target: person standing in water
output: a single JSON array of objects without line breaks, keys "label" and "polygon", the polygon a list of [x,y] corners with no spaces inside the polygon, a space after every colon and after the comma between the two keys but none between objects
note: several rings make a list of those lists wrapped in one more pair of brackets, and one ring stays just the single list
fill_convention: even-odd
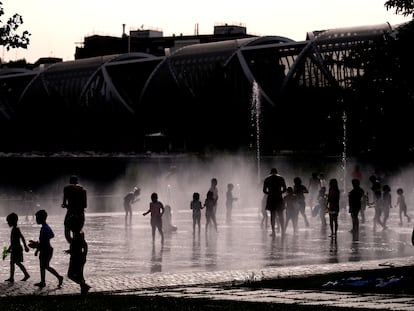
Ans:
[{"label": "person standing in water", "polygon": [[205,201],[204,206],[206,209],[206,217],[205,232],[207,233],[210,223],[214,223],[213,224],[217,233],[218,229],[217,228],[216,216],[214,210],[215,202],[214,195],[212,191],[208,191],[207,194]]},{"label": "person standing in water", "polygon": [[67,209],[66,215],[64,221],[64,232],[66,240],[70,244],[74,233],[73,229],[74,227],[82,229],[85,221],[85,210],[87,207],[87,192],[85,188],[79,184],[78,177],[74,175],[72,175],[69,180],[69,184],[64,187],[63,194],[63,198],[62,207]]},{"label": "person standing in water", "polygon": [[399,226],[402,226],[403,224],[403,217],[404,215],[407,219],[407,222],[410,223],[411,221],[411,219],[407,213],[407,207],[405,199],[404,192],[402,188],[398,188],[396,192],[397,192],[397,198],[396,207],[399,207],[399,217],[400,223],[399,221]]},{"label": "person standing in water", "polygon": [[158,194],[156,193],[152,193],[151,196],[151,200],[150,205],[148,211],[144,212],[142,216],[145,216],[150,213],[151,213],[151,222],[152,234],[152,238],[153,244],[155,241],[155,234],[157,228],[161,238],[161,242],[163,245],[164,241],[164,235],[162,225],[162,216],[165,210],[163,204],[159,201],[158,200]]},{"label": "person standing in water", "polygon": [[364,190],[360,187],[360,180],[356,178],[355,177],[352,181],[352,185],[353,189],[349,192],[348,198],[349,208],[349,213],[351,214],[352,222],[352,229],[351,231],[353,235],[353,241],[358,241],[359,239],[359,214],[362,206],[362,202],[364,199],[365,194]]},{"label": "person standing in water", "polygon": [[340,191],[338,185],[337,179],[333,178],[334,179],[330,179],[329,183],[328,196],[327,202],[328,206],[329,220],[331,233],[330,237],[335,240],[336,240],[337,236],[338,226],[339,204],[340,200]]},{"label": "person standing in water", "polygon": [[270,175],[266,177],[263,183],[263,193],[267,195],[266,209],[270,211],[271,221],[272,236],[276,236],[275,228],[276,222],[276,218],[278,218],[280,224],[282,235],[284,235],[285,231],[284,206],[283,193],[285,193],[287,188],[286,185],[285,180],[278,172],[276,168],[271,168]]},{"label": "person standing in water", "polygon": [[200,200],[200,195],[198,192],[194,192],[196,193],[193,193],[193,199],[190,204],[190,209],[192,210],[193,228],[193,237],[195,234],[195,229],[197,225],[198,227],[198,233],[200,236],[200,227],[201,213],[201,209],[203,209],[203,206]]},{"label": "person standing in water", "polygon": [[138,201],[139,201],[140,189],[141,188],[134,187],[134,189],[126,194],[124,198],[124,202],[123,202],[125,213],[125,225],[131,225],[132,219],[132,205]]},{"label": "person standing in water", "polygon": [[211,191],[213,193],[214,207],[213,205],[214,216],[216,216],[217,206],[219,196],[218,195],[218,190],[217,185],[218,183],[217,178],[212,178],[211,181],[211,185],[209,191]]},{"label": "person standing in water", "polygon": [[234,184],[230,183],[227,185],[226,200],[226,222],[229,224],[231,221],[232,210],[234,201],[237,201],[237,197],[236,199],[233,195]]},{"label": "person standing in water", "polygon": [[302,181],[300,177],[295,177],[294,180],[293,192],[295,196],[297,204],[299,209],[299,213],[301,214],[304,219],[306,227],[309,227],[309,222],[306,215],[306,207],[305,194],[309,192],[307,188],[302,183]]},{"label": "person standing in water", "polygon": [[20,229],[17,224],[18,224],[18,215],[15,213],[10,213],[6,218],[8,225],[12,228],[10,238],[10,245],[7,249],[7,253],[11,253],[10,260],[10,277],[6,281],[12,283],[14,282],[15,264],[20,268],[24,275],[23,282],[30,278],[30,276],[25,267],[22,263],[23,261],[23,248],[21,242],[23,243],[24,249],[27,253],[29,250],[26,241]]}]

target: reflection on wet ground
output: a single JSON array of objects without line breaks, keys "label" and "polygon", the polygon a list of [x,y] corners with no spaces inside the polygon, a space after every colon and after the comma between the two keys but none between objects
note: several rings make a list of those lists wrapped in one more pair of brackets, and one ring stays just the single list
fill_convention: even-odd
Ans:
[{"label": "reflection on wet ground", "polygon": [[[311,218],[311,226],[305,227],[303,219],[299,219],[300,232],[294,236],[292,226],[287,228],[287,233],[283,241],[278,233],[274,239],[269,235],[270,229],[261,228],[261,216],[256,208],[246,208],[238,210],[234,209],[231,224],[225,224],[225,211],[218,211],[218,233],[212,232],[205,233],[203,214],[201,234],[196,233],[193,237],[191,210],[183,210],[173,211],[173,224],[178,227],[177,232],[166,233],[163,246],[157,231],[155,243],[153,245],[149,217],[142,217],[143,210],[136,209],[131,226],[125,226],[124,213],[86,213],[85,235],[89,245],[88,260],[85,269],[86,278],[109,275],[113,276],[134,273],[175,273],[193,271],[214,271],[248,269],[258,269],[266,267],[289,266],[296,266],[304,264],[333,263],[342,263],[376,259],[389,259],[397,257],[414,256],[414,248],[411,244],[412,225],[405,223],[402,227],[398,225],[398,211],[394,209],[391,213],[388,229],[373,231],[373,211],[367,210],[366,224],[361,224],[359,242],[352,241],[350,216],[343,211],[339,221],[339,229],[337,241],[329,239],[329,226],[322,228],[318,218]],[[64,252],[68,247],[63,235],[63,215],[50,215],[48,221],[55,233],[55,238],[51,241],[55,251],[51,264],[58,272],[66,274],[69,258]],[[24,216],[20,216],[19,225],[26,239],[37,239],[40,227],[32,219],[26,220]],[[38,258],[31,253],[25,253],[25,265],[31,275],[38,276]],[[5,220],[0,223],[0,235],[4,246],[9,244],[10,229]],[[7,278],[9,271],[9,262],[8,257],[2,264],[0,277]],[[20,271],[16,268],[16,278],[19,278]]]}]

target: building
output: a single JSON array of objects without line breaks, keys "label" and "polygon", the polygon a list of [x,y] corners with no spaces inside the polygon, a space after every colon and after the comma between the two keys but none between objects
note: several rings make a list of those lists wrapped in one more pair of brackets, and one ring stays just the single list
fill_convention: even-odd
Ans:
[{"label": "building", "polygon": [[194,35],[175,35],[167,37],[163,37],[163,32],[159,30],[143,29],[131,30],[127,36],[124,29],[122,36],[118,37],[94,35],[85,37],[81,47],[76,47],[75,59],[80,59],[92,57],[116,54],[131,53],[137,52],[150,54],[156,56],[164,56],[174,50],[184,46],[198,43],[199,44],[254,37],[256,36],[247,34],[247,30],[245,26],[224,24],[224,25],[215,25],[213,34],[205,35],[199,35],[196,30]]}]

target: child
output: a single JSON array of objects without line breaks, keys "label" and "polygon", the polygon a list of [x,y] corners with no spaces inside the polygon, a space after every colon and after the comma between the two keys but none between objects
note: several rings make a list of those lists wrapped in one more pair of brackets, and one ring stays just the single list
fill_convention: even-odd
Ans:
[{"label": "child", "polygon": [[50,243],[50,240],[54,237],[54,233],[46,221],[47,217],[47,212],[44,210],[38,210],[35,215],[37,224],[42,225],[39,236],[39,240],[37,241],[29,240],[29,247],[36,249],[35,256],[39,255],[40,269],[41,281],[33,285],[42,288],[46,286],[45,277],[46,270],[53,274],[58,280],[58,287],[60,288],[63,282],[63,278],[54,268],[50,267],[50,261],[53,255],[53,248]]},{"label": "child", "polygon": [[213,193],[214,205],[214,209],[213,207],[214,213],[215,216],[216,214],[218,199],[218,187],[217,189],[218,182],[217,178],[212,178],[211,181],[211,185],[209,191],[211,191]]},{"label": "child", "polygon": [[215,200],[214,195],[212,191],[208,191],[207,194],[204,205],[206,209],[206,221],[205,230],[207,234],[209,223],[211,222],[215,225],[214,226],[217,233],[217,224],[215,214],[215,209],[214,211],[215,205]]},{"label": "child", "polygon": [[305,194],[309,193],[308,189],[302,184],[302,181],[300,177],[295,177],[294,180],[293,192],[296,198],[296,201],[298,205],[300,214],[303,216],[305,223],[306,227],[309,227],[309,223],[306,215],[305,208],[306,207]]},{"label": "child", "polygon": [[327,200],[326,187],[324,186],[320,188],[318,195],[317,200],[319,207],[319,215],[321,222],[322,227],[324,228],[327,225],[325,216],[327,208]]},{"label": "child", "polygon": [[237,201],[237,198],[233,197],[233,193],[232,192],[234,188],[234,185],[231,183],[230,182],[227,186],[226,199],[226,222],[229,223],[231,222],[231,216],[233,204],[234,201]]},{"label": "child", "polygon": [[201,204],[199,192],[198,194],[197,192],[193,193],[193,199],[190,204],[190,209],[192,209],[193,227],[193,235],[195,234],[195,230],[196,224],[198,227],[198,233],[200,236],[200,227],[201,213],[201,209],[203,209],[202,202]]},{"label": "child", "polygon": [[351,231],[353,235],[353,241],[358,241],[359,239],[359,214],[361,210],[362,203],[364,200],[365,191],[360,187],[360,180],[356,178],[355,178],[353,179],[352,180],[352,185],[353,189],[349,192],[348,198],[349,210],[350,215],[351,213],[352,223],[352,229]]},{"label": "child", "polygon": [[22,263],[23,261],[23,248],[20,241],[22,241],[25,251],[28,252],[29,250],[24,237],[21,232],[17,225],[18,221],[18,215],[15,213],[10,213],[6,219],[9,226],[13,228],[11,230],[10,241],[10,245],[7,250],[8,253],[11,253],[10,260],[10,277],[6,281],[13,283],[14,281],[15,264],[19,267],[24,274],[22,281],[26,281],[30,276]]},{"label": "child", "polygon": [[147,212],[143,213],[143,216],[145,216],[150,213],[151,213],[151,218],[152,236],[153,244],[155,241],[155,232],[157,228],[161,236],[161,242],[163,245],[164,241],[164,236],[162,226],[162,216],[165,210],[163,205],[162,203],[158,201],[158,197],[157,193],[152,193],[151,198],[151,202],[149,208]]},{"label": "child", "polygon": [[397,198],[396,207],[399,206],[399,215],[400,221],[399,225],[402,226],[403,224],[402,220],[402,216],[408,217],[407,218],[407,222],[410,223],[411,221],[410,217],[407,214],[407,206],[405,201],[405,197],[403,193],[403,189],[402,188],[398,188],[396,192],[397,192]]},{"label": "child", "polygon": [[335,241],[337,237],[338,225],[339,204],[340,200],[340,191],[338,185],[337,179],[333,178],[334,179],[330,179],[329,184],[328,196],[327,200],[327,204],[329,216],[330,227],[331,233],[330,237]]},{"label": "child", "polygon": [[267,229],[268,227],[268,215],[266,207],[267,201],[267,194],[265,194],[262,196],[261,205],[261,212],[260,210],[262,217],[261,224],[261,228],[263,228]]},{"label": "child", "polygon": [[166,233],[178,231],[177,230],[177,226],[173,225],[172,222],[172,214],[170,205],[165,205],[165,209],[164,213],[162,217],[163,221],[162,220],[163,228],[163,232],[168,232]]},{"label": "child", "polygon": [[387,229],[386,223],[387,223],[389,217],[390,209],[392,206],[391,189],[389,185],[384,185],[382,189],[382,198],[381,202],[383,215],[383,222],[382,220],[384,230]]},{"label": "child", "polygon": [[86,262],[86,258],[88,251],[88,246],[84,236],[84,232],[81,230],[75,230],[74,233],[73,238],[70,245],[70,249],[66,253],[70,254],[70,259],[68,271],[68,276],[71,280],[80,285],[81,293],[83,296],[89,291],[90,287],[85,281],[84,276],[84,266]]},{"label": "child", "polygon": [[299,209],[296,203],[296,199],[293,192],[293,188],[291,187],[287,187],[286,195],[284,197],[284,202],[286,210],[286,216],[285,229],[286,231],[289,220],[291,220],[293,225],[294,234],[296,235],[298,233],[298,229],[297,225],[298,223],[298,219]]}]

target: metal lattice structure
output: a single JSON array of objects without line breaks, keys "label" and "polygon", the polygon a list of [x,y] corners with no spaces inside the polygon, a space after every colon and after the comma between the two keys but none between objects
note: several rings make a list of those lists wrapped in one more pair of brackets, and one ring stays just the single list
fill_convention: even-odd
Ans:
[{"label": "metal lattice structure", "polygon": [[[4,140],[4,146],[46,149],[101,149],[146,151],[152,149],[162,151],[186,150],[197,151],[213,148],[229,150],[247,150],[255,148],[254,127],[257,122],[252,122],[252,87],[257,84],[260,94],[260,120],[262,145],[265,152],[274,153],[283,150],[316,150],[337,153],[340,148],[337,137],[341,134],[343,108],[339,104],[343,99],[343,94],[352,89],[355,81],[364,76],[365,65],[361,56],[376,50],[380,43],[392,37],[395,30],[388,23],[380,25],[338,29],[308,33],[305,41],[297,42],[284,37],[272,36],[251,38],[185,46],[163,57],[140,53],[114,55],[57,63],[38,71],[0,72],[0,118],[10,137]],[[296,139],[316,122],[314,130],[320,132],[316,138]],[[50,135],[51,130],[59,132],[58,139]]]}]

